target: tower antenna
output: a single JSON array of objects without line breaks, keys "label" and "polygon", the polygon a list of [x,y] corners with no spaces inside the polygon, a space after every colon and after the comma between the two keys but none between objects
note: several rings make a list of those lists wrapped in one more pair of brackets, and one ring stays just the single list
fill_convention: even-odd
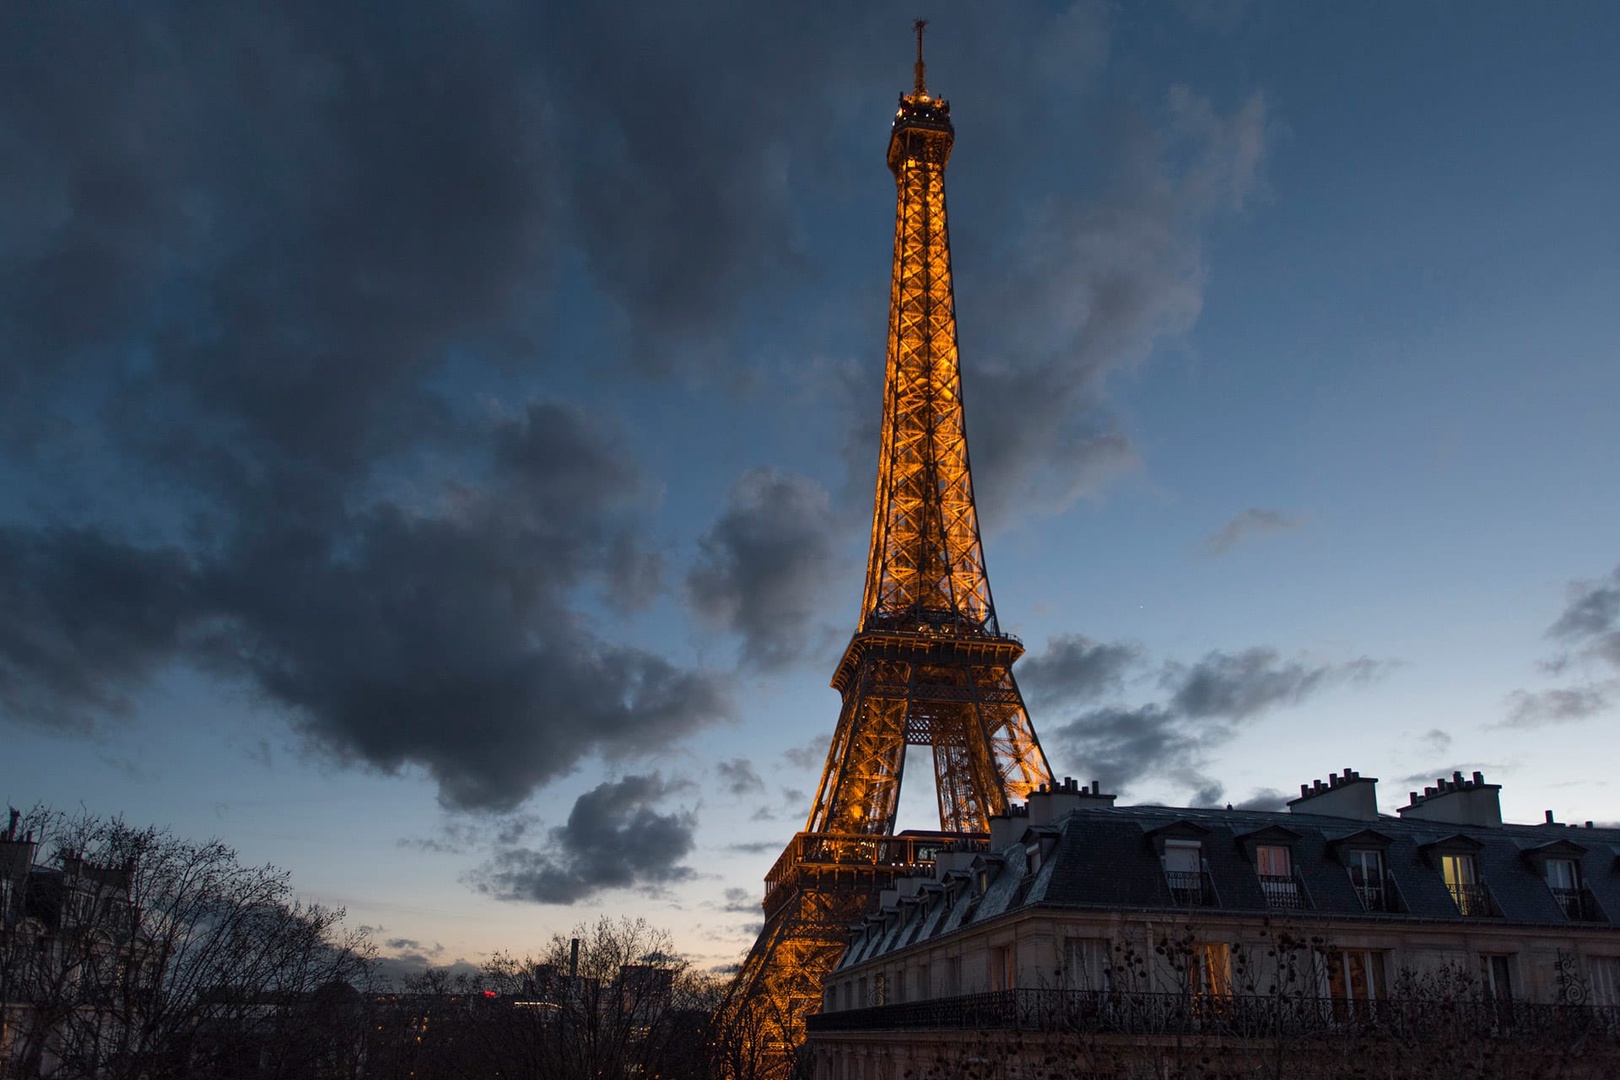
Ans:
[{"label": "tower antenna", "polygon": [[923,55],[923,38],[927,20],[919,18],[914,21],[914,28],[917,38],[917,58],[915,66],[915,94],[920,97],[926,97],[925,66]]}]

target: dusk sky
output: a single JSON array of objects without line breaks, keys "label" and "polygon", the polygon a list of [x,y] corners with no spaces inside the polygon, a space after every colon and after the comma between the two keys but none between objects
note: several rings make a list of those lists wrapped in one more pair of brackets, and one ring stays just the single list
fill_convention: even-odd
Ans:
[{"label": "dusk sky", "polygon": [[[757,933],[763,874],[805,819],[840,703],[827,681],[858,617],[876,468],[895,190],[883,158],[897,94],[911,85],[911,19],[927,16],[929,85],[951,101],[958,137],[947,177],[968,432],[997,614],[1029,650],[1015,671],[1053,768],[1137,802],[1277,807],[1302,784],[1348,766],[1377,777],[1386,813],[1437,776],[1483,769],[1510,820],[1620,821],[1620,424],[1620,6],[1610,3],[815,4],[790,13],[766,4],[175,4],[14,3],[0,18],[0,798],[167,825],[289,869],[301,897],[342,906],[404,965],[522,953],[599,912],[647,916],[702,968],[737,962]],[[901,827],[937,827],[924,767],[903,795]]]}]

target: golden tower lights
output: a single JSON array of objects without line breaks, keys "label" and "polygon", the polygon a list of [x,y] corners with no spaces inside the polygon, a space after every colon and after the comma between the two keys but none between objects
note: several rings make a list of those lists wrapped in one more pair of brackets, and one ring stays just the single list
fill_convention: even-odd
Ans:
[{"label": "golden tower lights", "polygon": [[[940,843],[953,837],[982,839],[990,817],[1053,779],[1010,670],[1023,646],[998,630],[977,521],[965,433],[943,177],[954,140],[949,104],[926,91],[920,19],[914,90],[901,96],[886,156],[898,188],[881,446],[868,568],[861,619],[832,680],[844,702],[806,829],[795,836],[766,878],[765,925],[735,984],[728,1020],[764,1039],[777,1055],[801,1039],[804,1016],[819,1009],[822,982],[843,948],[848,926],[860,918],[884,884],[929,861]],[[941,834],[892,835],[907,744],[932,746]]]}]

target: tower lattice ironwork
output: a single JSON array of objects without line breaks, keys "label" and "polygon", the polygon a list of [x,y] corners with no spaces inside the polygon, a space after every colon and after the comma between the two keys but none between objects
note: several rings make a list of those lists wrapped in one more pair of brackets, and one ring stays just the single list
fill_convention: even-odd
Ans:
[{"label": "tower lattice ironwork", "polygon": [[[941,843],[986,834],[989,818],[1053,779],[1010,669],[1024,650],[1016,638],[1000,632],[989,586],[973,493],[963,412],[944,180],[954,138],[949,103],[926,90],[920,20],[914,88],[899,100],[886,158],[898,184],[881,448],[862,617],[831,682],[844,702],[806,829],[794,837],[766,878],[765,925],[738,978],[729,1013],[779,1053],[799,1040],[805,1015],[819,1008],[822,981],[843,947],[847,931],[886,884],[928,862]],[[912,744],[931,746],[941,833],[893,834],[907,747]]]}]

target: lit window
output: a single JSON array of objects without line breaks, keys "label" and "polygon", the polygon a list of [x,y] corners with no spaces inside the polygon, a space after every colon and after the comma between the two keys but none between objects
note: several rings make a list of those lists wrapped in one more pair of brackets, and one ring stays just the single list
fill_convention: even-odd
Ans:
[{"label": "lit window", "polygon": [[1186,989],[1193,998],[1225,998],[1231,996],[1230,947],[1224,943],[1205,943],[1193,947],[1186,974]]},{"label": "lit window", "polygon": [[1442,878],[1460,913],[1466,916],[1481,916],[1489,914],[1489,907],[1484,888],[1480,881],[1475,859],[1472,854],[1447,854],[1441,856]]},{"label": "lit window", "polygon": [[1296,909],[1302,907],[1302,899],[1296,882],[1292,874],[1290,848],[1282,845],[1260,845],[1255,848],[1256,868],[1268,905],[1275,908]]},{"label": "lit window", "polygon": [[1592,956],[1587,959],[1594,1005],[1611,1008],[1620,1008],[1620,957],[1604,956]]}]

